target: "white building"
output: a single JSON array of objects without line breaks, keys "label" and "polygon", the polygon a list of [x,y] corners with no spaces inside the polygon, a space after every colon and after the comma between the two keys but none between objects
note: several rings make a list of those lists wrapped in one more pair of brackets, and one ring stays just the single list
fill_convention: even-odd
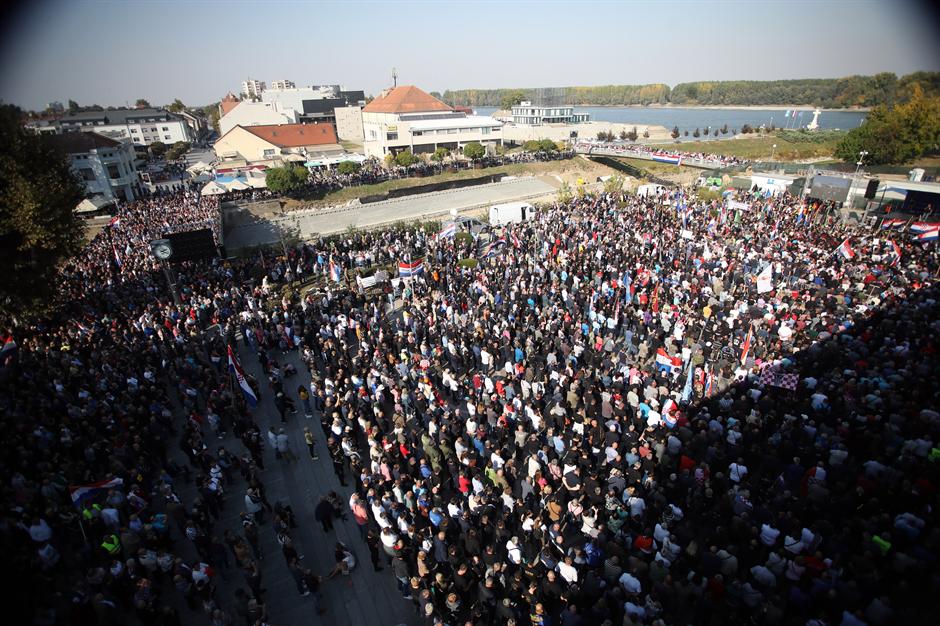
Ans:
[{"label": "white building", "polygon": [[100,196],[108,200],[130,201],[141,195],[140,180],[134,164],[135,153],[129,140],[119,141],[94,132],[73,132],[64,134],[48,135],[46,139],[55,149],[69,158],[71,168],[84,184],[88,196]]},{"label": "white building", "polygon": [[266,86],[265,82],[252,79],[247,80],[242,82],[241,92],[246,98],[253,99],[260,98],[262,93],[266,90]]},{"label": "white building", "polygon": [[478,116],[456,111],[449,106],[414,86],[401,86],[384,92],[362,109],[362,120],[365,152],[367,156],[381,157],[407,150],[417,153],[433,152],[439,147],[459,151],[469,142],[478,142],[486,146],[502,145],[502,124],[490,116]]},{"label": "white building", "polygon": [[574,108],[566,105],[556,106],[545,106],[534,104],[528,101],[524,101],[512,107],[512,120],[514,124],[536,126],[555,123],[562,124],[584,123],[590,121],[590,115],[585,113],[575,113]]},{"label": "white building", "polygon": [[219,128],[220,136],[224,135],[237,126],[248,127],[253,126],[287,124],[292,124],[300,122],[298,113],[293,109],[281,110],[278,103],[264,102],[254,102],[246,100],[238,103],[227,111],[219,120]]},{"label": "white building", "polygon": [[67,114],[58,120],[57,126],[62,133],[78,131],[91,131],[118,140],[129,139],[134,145],[147,146],[155,142],[161,142],[169,146],[179,141],[192,142],[192,136],[189,124],[182,118],[161,109],[148,109],[121,109],[101,111],[93,111]]},{"label": "white building", "polygon": [[303,163],[314,158],[337,156],[343,154],[343,149],[339,144],[332,124],[286,124],[278,125],[243,127],[237,126],[226,133],[214,144],[213,148],[219,160],[215,168],[217,172],[278,167],[291,163]]},{"label": "white building", "polygon": [[294,82],[286,79],[281,80],[275,80],[271,82],[271,89],[275,90],[294,89],[296,86]]},{"label": "white building", "polygon": [[362,107],[358,106],[338,107],[334,108],[336,131],[339,139],[348,141],[363,142]]},{"label": "white building", "polygon": [[261,96],[262,102],[274,104],[281,110],[293,109],[297,112],[303,122],[335,122],[335,109],[341,107],[365,105],[365,97],[362,90],[344,90],[340,85],[322,85],[296,88],[266,90]]}]

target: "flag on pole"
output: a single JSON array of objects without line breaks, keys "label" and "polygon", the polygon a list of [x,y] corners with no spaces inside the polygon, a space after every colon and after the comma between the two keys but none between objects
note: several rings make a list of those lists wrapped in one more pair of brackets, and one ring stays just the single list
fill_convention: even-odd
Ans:
[{"label": "flag on pole", "polygon": [[256,406],[258,399],[246,378],[243,370],[231,346],[228,346],[228,365],[230,373],[234,376],[245,397],[245,399],[249,407]]},{"label": "flag on pole", "polygon": [[910,230],[916,233],[921,233],[935,230],[940,229],[940,222],[913,222],[910,226]]},{"label": "flag on pole", "polygon": [[121,218],[118,216],[113,216],[109,222],[109,227],[115,228],[120,226]]},{"label": "flag on pole", "polygon": [[112,243],[111,247],[112,247],[113,254],[115,266],[120,270],[123,265],[122,260],[117,250],[116,246]]},{"label": "flag on pole", "polygon": [[712,394],[714,385],[713,381],[713,377],[710,366],[706,374],[706,379],[704,391],[704,395],[707,399]]},{"label": "flag on pole", "polygon": [[897,266],[901,258],[902,254],[901,248],[898,246],[894,240],[889,240],[895,254],[895,258],[890,265],[891,267]]},{"label": "flag on pole", "polygon": [[668,373],[673,373],[681,371],[682,363],[681,357],[674,357],[669,355],[663,348],[658,348],[656,356],[656,367],[661,371]]},{"label": "flag on pole", "polygon": [[457,230],[457,226],[455,222],[450,222],[444,225],[438,235],[438,238],[441,239],[454,238],[456,234]]},{"label": "flag on pole", "polygon": [[855,252],[851,247],[849,242],[849,238],[846,238],[838,247],[836,251],[840,254],[846,259],[853,259],[855,256]]},{"label": "flag on pole", "polygon": [[901,219],[884,219],[880,227],[884,229],[902,227],[906,222],[905,220]]},{"label": "flag on pole", "polygon": [[940,227],[934,229],[923,232],[919,234],[914,237],[914,241],[920,243],[924,243],[932,241],[936,241],[940,236]]},{"label": "flag on pole", "polygon": [[101,494],[105,493],[109,490],[123,485],[123,480],[120,478],[112,478],[112,479],[100,481],[94,483],[79,485],[72,485],[68,487],[72,503],[78,506],[85,500],[92,499]]},{"label": "flag on pole", "polygon": [[412,262],[407,262],[403,261],[399,262],[399,273],[400,277],[413,277],[424,272],[423,258]]},{"label": "flag on pole", "polygon": [[753,329],[754,328],[750,327],[742,348],[742,352],[740,361],[742,366],[746,364],[746,362],[750,347],[751,343]]},{"label": "flag on pole", "polygon": [[651,306],[653,313],[659,313],[659,290],[661,284],[657,283],[654,289]]},{"label": "flag on pole", "polygon": [[772,282],[773,264],[769,263],[760,273],[757,277],[756,284],[757,282],[757,290],[758,294],[766,293],[773,290]]},{"label": "flag on pole", "polygon": [[331,280],[338,283],[341,282],[342,276],[342,268],[340,264],[336,263],[331,259],[329,263],[329,272]]}]

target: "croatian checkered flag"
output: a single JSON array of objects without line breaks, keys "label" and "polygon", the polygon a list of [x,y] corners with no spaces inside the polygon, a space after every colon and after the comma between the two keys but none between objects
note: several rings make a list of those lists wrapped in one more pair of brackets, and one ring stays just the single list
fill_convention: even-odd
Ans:
[{"label": "croatian checkered flag", "polygon": [[799,375],[795,373],[784,372],[772,367],[768,367],[761,373],[761,382],[765,385],[785,388],[791,390],[796,390],[799,382]]}]

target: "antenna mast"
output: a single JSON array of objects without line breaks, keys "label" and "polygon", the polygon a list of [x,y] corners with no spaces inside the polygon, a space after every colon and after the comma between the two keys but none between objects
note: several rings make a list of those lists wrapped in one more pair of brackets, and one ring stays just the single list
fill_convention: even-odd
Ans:
[{"label": "antenna mast", "polygon": [[397,86],[397,73],[396,68],[392,68],[393,88]]}]

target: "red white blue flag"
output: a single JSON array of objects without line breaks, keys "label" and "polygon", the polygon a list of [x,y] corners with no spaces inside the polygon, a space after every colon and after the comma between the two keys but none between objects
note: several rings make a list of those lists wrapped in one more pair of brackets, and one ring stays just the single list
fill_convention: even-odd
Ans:
[{"label": "red white blue flag", "polygon": [[231,346],[228,346],[228,365],[230,373],[234,376],[240,389],[241,389],[245,397],[247,404],[251,407],[256,406],[258,399],[253,390],[248,382],[243,370]]}]

